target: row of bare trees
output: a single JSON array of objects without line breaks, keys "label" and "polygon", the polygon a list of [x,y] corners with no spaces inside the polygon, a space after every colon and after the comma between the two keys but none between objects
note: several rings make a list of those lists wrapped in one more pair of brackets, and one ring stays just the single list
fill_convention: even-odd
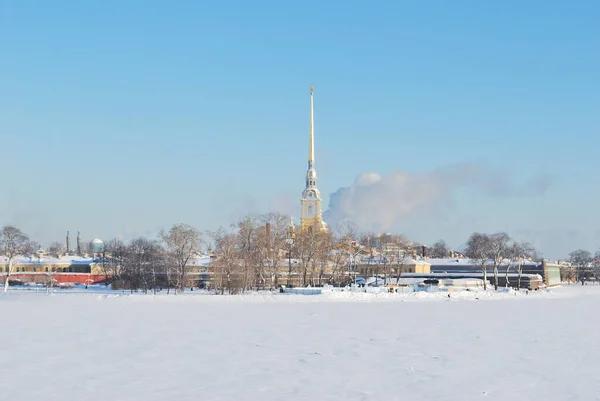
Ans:
[{"label": "row of bare trees", "polygon": [[131,290],[142,290],[146,292],[164,287],[169,291],[171,287],[175,287],[178,291],[183,292],[186,286],[190,283],[189,276],[192,259],[199,251],[202,242],[200,232],[195,228],[185,224],[174,225],[168,232],[161,231],[157,240],[141,237],[133,239],[127,245],[119,239],[110,240],[105,245],[105,256],[101,262],[103,273],[106,277],[111,277],[115,286],[123,286]]},{"label": "row of bare trees", "polygon": [[406,257],[420,253],[421,246],[410,242],[403,235],[377,235],[373,233],[359,233],[352,223],[344,222],[326,233],[307,231],[292,231],[289,217],[275,213],[265,215],[244,217],[227,229],[222,228],[209,234],[214,245],[215,260],[210,266],[213,277],[213,285],[218,293],[235,293],[254,288],[266,288],[292,284],[303,285],[344,284],[351,281],[351,271],[356,275],[359,266],[366,267],[365,275],[383,275],[387,278],[401,271]]},{"label": "row of bare trees", "polygon": [[[227,229],[223,228],[210,233],[214,247],[215,260],[210,267],[213,277],[213,285],[218,293],[236,293],[247,289],[276,287],[281,284],[319,285],[341,279],[341,272],[347,264],[350,254],[346,251],[349,239],[355,238],[355,230],[350,224],[334,233],[326,233],[307,231],[297,231],[291,226],[289,217],[278,213],[270,213],[265,215],[244,217]],[[326,280],[325,273],[331,273]]]},{"label": "row of bare trees", "polygon": [[356,252],[362,261],[365,268],[363,272],[366,276],[376,276],[378,281],[383,275],[383,284],[393,283],[393,277],[397,285],[401,273],[405,272],[407,265],[412,259],[421,256],[425,256],[426,251],[422,245],[408,240],[404,235],[398,234],[376,234],[371,232],[369,233],[364,233],[360,235],[360,245]]},{"label": "row of bare trees", "polygon": [[[174,287],[182,292],[188,282],[188,276],[191,260],[198,251],[202,242],[200,232],[191,226],[183,224],[174,225],[168,232],[162,231],[157,240],[149,239],[142,237],[134,239],[127,244],[117,239],[109,241],[105,247],[105,256],[99,263],[102,267],[105,276],[120,282],[133,290],[142,289],[146,292],[159,286]],[[0,253],[6,257],[7,263],[3,266],[4,280],[3,287],[5,293],[8,288],[11,276],[14,272],[14,262],[16,257],[35,254],[40,248],[39,244],[30,240],[28,235],[16,227],[8,225],[0,228]],[[60,251],[58,243],[52,244],[50,250]]]},{"label": "row of bare trees", "polygon": [[[290,278],[290,270],[293,270],[294,277],[301,277],[301,283],[306,284],[318,271],[323,271],[326,264],[324,256],[331,247],[331,235],[325,233],[297,232],[290,227],[290,217],[277,213],[271,213],[258,216],[246,216],[230,226],[229,229],[222,228],[209,234],[214,245],[215,261],[209,266],[213,276],[213,285],[218,293],[236,293],[247,289],[271,287],[288,283]],[[281,279],[282,272],[288,270],[285,280]],[[285,268],[286,259],[293,269]]]},{"label": "row of bare trees", "polygon": [[568,269],[565,269],[565,275],[567,280],[574,281],[579,281],[583,285],[587,281],[600,281],[600,250],[596,251],[596,253],[592,254],[588,251],[583,249],[579,249],[569,253],[569,259],[570,265]]},{"label": "row of bare trees", "polygon": [[[284,284],[315,285],[348,283],[351,279],[351,270],[355,275],[360,264],[364,275],[383,276],[385,282],[401,274],[406,260],[426,252],[425,248],[401,235],[359,233],[351,222],[342,223],[327,233],[294,230],[288,216],[276,213],[256,216],[246,216],[230,226],[208,233],[213,247],[213,258],[209,268],[213,288],[219,293],[235,293],[250,289],[269,288]],[[147,291],[162,287],[174,287],[181,292],[194,281],[189,278],[193,258],[199,252],[202,236],[198,230],[185,224],[179,224],[159,234],[158,239],[136,238],[127,243],[115,238],[105,244],[105,255],[101,263],[105,275],[126,288]],[[527,243],[517,242],[505,233],[490,234],[473,233],[467,241],[463,254],[479,263],[486,283],[488,269],[491,265],[494,276],[494,287],[498,289],[498,279],[500,267],[513,268],[519,273],[519,287],[524,260],[536,257],[534,248]],[[6,291],[14,257],[28,253],[37,245],[16,227],[5,226],[0,233],[0,244],[9,261],[4,286]],[[454,253],[444,241],[440,240],[427,249],[427,256],[445,258]],[[573,264],[588,266],[595,260],[583,251],[577,251],[572,254]]]},{"label": "row of bare trees", "polygon": [[[249,289],[275,287],[280,284],[321,285],[326,283],[343,284],[350,281],[350,271],[355,271],[367,258],[367,274],[385,275],[386,279],[394,273],[401,273],[405,257],[415,254],[419,245],[413,244],[402,235],[389,235],[384,239],[373,233],[359,233],[352,223],[346,222],[337,226],[329,233],[300,232],[291,228],[289,217],[278,213],[270,213],[258,216],[246,216],[229,227],[208,233],[214,248],[214,259],[209,268],[212,278],[212,284],[218,293],[234,293]],[[192,282],[188,277],[191,269],[190,261],[199,250],[202,240],[200,232],[194,228],[184,224],[174,225],[168,232],[161,232],[157,239],[136,238],[126,243],[117,238],[106,242],[104,256],[99,263],[105,276],[111,278],[114,285],[145,292],[163,287],[174,287],[181,291]],[[32,249],[39,247],[17,228],[10,226],[4,228],[1,238],[5,253],[9,258],[8,273],[5,277],[5,289],[13,269],[11,264],[15,256],[33,253]],[[62,246],[58,242],[51,245],[50,252],[61,254]]]},{"label": "row of bare trees", "polygon": [[477,261],[483,274],[484,286],[485,290],[487,286],[487,271],[491,264],[493,270],[494,284],[494,288],[498,290],[498,283],[499,271],[502,266],[506,267],[507,283],[509,270],[512,266],[518,273],[518,288],[521,288],[521,278],[523,271],[524,261],[530,259],[539,259],[533,246],[526,242],[520,242],[516,241],[504,232],[494,234],[476,233],[471,235],[467,241],[465,249],[465,255],[470,258]]}]

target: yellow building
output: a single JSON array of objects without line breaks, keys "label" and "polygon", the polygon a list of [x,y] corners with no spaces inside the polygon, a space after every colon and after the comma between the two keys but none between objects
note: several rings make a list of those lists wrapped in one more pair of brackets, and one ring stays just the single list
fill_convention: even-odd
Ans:
[{"label": "yellow building", "polygon": [[431,266],[430,264],[423,260],[419,260],[411,258],[406,258],[403,262],[403,272],[412,273],[429,274]]},{"label": "yellow building", "polygon": [[306,175],[306,185],[301,198],[301,218],[300,227],[302,232],[327,232],[327,226],[322,219],[322,199],[319,191],[317,187],[317,175],[315,167],[314,148],[314,105],[313,100],[314,86],[310,87],[310,128],[309,141],[308,164],[308,169]]}]

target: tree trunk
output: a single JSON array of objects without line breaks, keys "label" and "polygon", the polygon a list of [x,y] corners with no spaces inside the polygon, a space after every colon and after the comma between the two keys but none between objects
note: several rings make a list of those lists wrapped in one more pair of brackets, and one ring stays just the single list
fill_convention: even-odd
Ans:
[{"label": "tree trunk", "polygon": [[496,266],[494,266],[494,288],[497,292],[498,288],[498,267]]},{"label": "tree trunk", "polygon": [[483,283],[484,287],[484,291],[487,290],[487,269],[484,265],[483,272],[483,278],[484,282]]},{"label": "tree trunk", "polygon": [[4,293],[6,293],[8,291],[9,281],[10,276],[12,272],[12,258],[9,257],[8,264],[8,271],[5,278],[4,287]]},{"label": "tree trunk", "polygon": [[307,272],[307,268],[306,264],[303,268],[303,279],[302,284],[305,288],[306,285]]}]

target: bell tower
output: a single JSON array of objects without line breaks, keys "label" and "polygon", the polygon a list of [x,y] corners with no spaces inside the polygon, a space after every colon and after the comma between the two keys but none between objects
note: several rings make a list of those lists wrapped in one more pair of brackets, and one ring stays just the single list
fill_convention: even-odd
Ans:
[{"label": "bell tower", "polygon": [[310,124],[309,141],[308,164],[308,169],[306,175],[306,180],[305,189],[302,194],[301,201],[302,210],[301,211],[301,231],[316,231],[320,232],[327,231],[327,226],[322,219],[322,199],[319,191],[317,187],[317,175],[315,167],[314,148],[314,104],[313,100],[314,90],[314,86],[310,86]]}]

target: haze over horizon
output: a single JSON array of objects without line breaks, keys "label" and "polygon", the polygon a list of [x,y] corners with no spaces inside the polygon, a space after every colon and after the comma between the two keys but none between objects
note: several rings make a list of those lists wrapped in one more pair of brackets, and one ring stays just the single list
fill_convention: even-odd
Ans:
[{"label": "haze over horizon", "polygon": [[176,2],[139,1],[87,3],[6,0],[0,3],[0,130],[4,184],[0,186],[0,225],[15,224],[43,245],[63,240],[66,230],[81,231],[84,239],[151,236],[181,221],[206,231],[226,226],[244,214],[277,211],[299,216],[308,148],[309,85],[315,84],[316,169],[329,220],[350,219],[363,229],[403,233],[413,241],[430,244],[441,238],[458,248],[472,232],[506,232],[520,240],[530,240],[547,258],[563,258],[578,247],[594,252],[600,247],[600,191],[596,186],[600,93],[600,53],[598,49],[600,6],[597,2],[507,1],[495,4],[475,1],[402,3],[387,1],[304,2],[296,5],[270,1]]}]

